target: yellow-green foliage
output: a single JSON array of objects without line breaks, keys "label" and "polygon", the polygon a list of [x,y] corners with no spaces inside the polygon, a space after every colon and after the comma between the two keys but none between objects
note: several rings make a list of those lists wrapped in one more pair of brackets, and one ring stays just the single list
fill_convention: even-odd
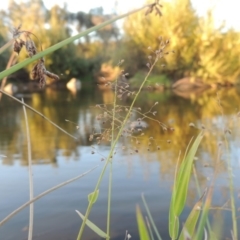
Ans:
[{"label": "yellow-green foliage", "polygon": [[[135,62],[131,63],[132,65],[136,64],[140,65],[136,59],[146,64],[146,58],[150,53],[148,47],[152,47],[152,49],[156,49],[159,42],[157,37],[161,36],[165,39],[170,39],[170,43],[171,50],[174,50],[175,54],[169,54],[165,59],[167,68],[163,71],[175,79],[187,76],[195,77],[199,77],[208,82],[218,82],[222,83],[229,82],[234,82],[240,77],[240,33],[233,30],[223,31],[223,26],[217,29],[214,26],[211,10],[206,18],[200,18],[192,7],[190,0],[173,0],[171,1],[162,1],[163,6],[162,11],[163,15],[161,18],[152,14],[146,16],[141,12],[128,18],[125,22],[124,27],[127,39],[126,46],[134,50],[139,57],[135,58]],[[159,64],[158,71],[160,70],[162,64]]]}]

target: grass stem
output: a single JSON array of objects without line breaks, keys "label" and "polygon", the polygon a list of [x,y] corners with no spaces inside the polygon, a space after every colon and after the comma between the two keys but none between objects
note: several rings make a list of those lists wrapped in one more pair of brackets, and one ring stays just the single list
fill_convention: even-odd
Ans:
[{"label": "grass stem", "polygon": [[[27,140],[28,152],[28,164],[29,182],[29,193],[30,201],[34,198],[33,187],[33,179],[32,164],[31,145],[30,131],[29,129],[28,118],[26,110],[26,108],[23,104],[24,119],[25,117],[26,131]],[[28,236],[28,240],[32,240],[33,232],[33,224],[34,210],[34,206],[32,202],[29,207],[30,211],[29,216],[29,227]],[[24,100],[22,97],[22,101],[24,104]]]},{"label": "grass stem", "polygon": [[58,189],[68,184],[81,178],[91,172],[99,166],[95,166],[95,167],[78,176],[68,180],[47,190],[35,197],[31,200],[25,203],[21,206],[15,210],[7,216],[0,222],[0,226],[2,226],[4,224],[14,216],[26,207],[30,205],[32,203],[38,200],[44,196],[52,192],[53,191]]},{"label": "grass stem", "polygon": [[[101,183],[103,177],[105,173],[106,169],[108,165],[111,161],[112,155],[113,157],[114,150],[116,146],[126,124],[129,118],[134,105],[142,89],[148,78],[154,67],[158,61],[159,60],[159,56],[156,56],[156,58],[153,64],[151,65],[147,74],[139,88],[129,108],[127,113],[119,130],[115,140],[113,140],[114,142],[112,143],[110,151],[105,164],[99,177],[97,183],[95,187],[94,192],[92,199],[94,199],[98,189]],[[77,238],[77,240],[80,240],[82,236],[83,232],[84,229],[86,224],[86,220],[87,220],[91,211],[93,204],[93,203],[94,202],[90,201],[87,208],[85,215],[85,217],[80,228]]]}]

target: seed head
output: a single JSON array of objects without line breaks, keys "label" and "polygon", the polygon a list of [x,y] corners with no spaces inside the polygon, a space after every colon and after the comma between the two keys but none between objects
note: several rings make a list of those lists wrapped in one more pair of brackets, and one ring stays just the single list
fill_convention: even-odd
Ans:
[{"label": "seed head", "polygon": [[16,40],[15,39],[13,49],[16,53],[17,51],[17,54],[19,54],[22,48],[25,44],[25,43],[22,39],[18,40],[20,41]]},{"label": "seed head", "polygon": [[29,57],[33,57],[32,56],[37,54],[37,49],[34,42],[33,41],[27,34],[26,37],[27,39],[25,43],[26,50],[28,53]]}]

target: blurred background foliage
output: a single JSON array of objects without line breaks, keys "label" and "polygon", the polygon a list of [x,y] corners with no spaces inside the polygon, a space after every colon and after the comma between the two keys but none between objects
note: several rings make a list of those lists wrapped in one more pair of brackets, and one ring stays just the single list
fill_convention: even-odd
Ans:
[{"label": "blurred background foliage", "polygon": [[[170,39],[170,50],[174,50],[175,54],[170,54],[160,63],[155,67],[155,74],[162,74],[172,82],[185,77],[199,78],[208,83],[231,84],[238,82],[240,74],[240,33],[233,29],[226,29],[223,23],[218,29],[215,25],[211,10],[206,17],[199,17],[193,8],[190,0],[174,0],[170,1],[161,1],[163,17],[156,16],[152,14],[145,16],[144,12],[140,12],[125,19],[123,29],[117,24],[107,26],[101,30],[76,41],[46,57],[46,67],[51,71],[61,76],[61,79],[68,79],[72,77],[83,78],[87,76],[93,76],[97,79],[102,76],[112,76],[111,65],[114,73],[114,68],[120,59],[125,59],[124,68],[133,76],[147,70],[146,65],[149,55],[154,55],[148,48],[156,49],[159,43],[159,35],[164,39]],[[114,16],[115,14],[104,14],[104,9],[100,7],[92,9],[88,13],[79,11],[74,13],[68,11],[66,6],[62,8],[57,5],[47,10],[42,0],[30,0],[19,4],[11,0],[8,10],[0,12],[0,42],[1,46],[7,41],[11,39],[11,29],[22,23],[22,29],[32,31],[40,40],[37,45],[40,52],[40,45],[44,49],[76,33],[98,24]],[[0,68],[4,69],[10,56],[10,51],[0,55]],[[28,56],[26,52],[22,51],[19,57],[19,62]],[[108,73],[100,72],[107,63]],[[32,66],[28,66],[25,71],[29,72]],[[164,69],[161,64],[165,64]]]},{"label": "blurred background foliage", "polygon": [[170,39],[170,47],[176,54],[169,54],[164,60],[166,66],[163,71],[160,63],[157,67],[155,71],[167,74],[171,79],[176,80],[185,77],[198,77],[209,83],[218,82],[223,84],[236,82],[239,78],[240,74],[240,33],[232,29],[224,30],[224,24],[216,29],[211,10],[209,10],[207,17],[203,18],[198,16],[192,6],[190,0],[174,0],[172,1],[162,1],[163,7],[162,9],[163,17],[159,18],[153,14],[146,16],[142,13],[138,13],[134,16],[130,16],[125,22],[124,26],[126,42],[126,48],[130,49],[134,49],[131,65],[136,68],[142,68],[146,63],[146,56],[151,54],[148,48],[156,49],[159,43],[158,39],[160,35],[163,39]]}]

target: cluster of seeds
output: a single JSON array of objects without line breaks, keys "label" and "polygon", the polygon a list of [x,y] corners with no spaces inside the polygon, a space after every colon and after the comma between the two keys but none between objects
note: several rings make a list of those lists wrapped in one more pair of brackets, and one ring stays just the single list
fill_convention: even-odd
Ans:
[{"label": "cluster of seeds", "polygon": [[[19,30],[21,29],[21,25],[17,26],[19,27],[13,29],[12,32],[13,38],[14,40],[13,49],[18,55],[24,46],[28,55],[30,58],[37,54],[37,48],[34,42],[31,37],[31,35],[36,36],[32,33],[28,31],[23,30]],[[33,80],[38,80],[40,88],[43,88],[46,82],[46,76],[55,80],[59,80],[59,76],[46,70],[44,58],[40,58],[36,64],[34,66],[31,72],[31,76]],[[21,35],[24,35],[24,41],[21,37]]]}]

